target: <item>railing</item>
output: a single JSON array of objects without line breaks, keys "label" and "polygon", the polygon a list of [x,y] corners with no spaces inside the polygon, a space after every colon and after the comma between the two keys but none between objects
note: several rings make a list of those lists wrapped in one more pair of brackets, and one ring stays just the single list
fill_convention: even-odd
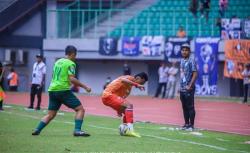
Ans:
[{"label": "railing", "polygon": [[[97,38],[104,35],[131,36],[154,35],[175,36],[179,26],[183,26],[184,29],[187,33],[187,35],[196,36],[219,36],[219,27],[216,27],[216,17],[210,18],[207,24],[204,18],[199,18],[195,20],[191,13],[186,11],[180,10],[170,10],[164,11],[150,10],[146,10],[134,15],[131,20],[128,15],[130,13],[134,14],[132,13],[136,10],[120,9],[91,9],[93,10],[85,9],[63,9],[61,10],[48,10],[48,18],[52,16],[56,16],[56,25],[48,24],[50,29],[51,26],[56,26],[56,31],[54,35],[48,33],[46,37],[55,38],[77,38],[92,37]],[[217,11],[214,11],[210,13],[217,13]],[[182,16],[178,15],[182,14]]]}]

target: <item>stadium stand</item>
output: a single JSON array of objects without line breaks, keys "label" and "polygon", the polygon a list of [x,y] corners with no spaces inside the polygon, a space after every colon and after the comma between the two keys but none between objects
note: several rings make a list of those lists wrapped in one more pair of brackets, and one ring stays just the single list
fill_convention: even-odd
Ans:
[{"label": "stadium stand", "polygon": [[[188,36],[220,36],[219,28],[216,24],[216,20],[219,16],[218,7],[218,0],[211,0],[211,6],[209,16],[209,20],[207,24],[204,18],[200,18],[200,14],[198,12],[198,21],[195,21],[195,19],[189,11],[189,1],[185,0],[159,0],[157,3],[147,8],[142,11],[136,16],[131,19],[126,23],[112,31],[109,35],[114,37],[127,36],[133,36],[154,35],[175,36],[179,26],[183,26]],[[240,18],[245,18],[249,16],[250,5],[250,1],[234,0],[229,1],[229,5],[225,15],[226,18],[231,18],[232,16],[236,16]]]}]

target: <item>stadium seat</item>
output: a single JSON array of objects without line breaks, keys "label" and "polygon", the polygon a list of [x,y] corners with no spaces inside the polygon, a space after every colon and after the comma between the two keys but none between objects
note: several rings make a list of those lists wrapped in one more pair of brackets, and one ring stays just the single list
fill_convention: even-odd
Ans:
[{"label": "stadium seat", "polygon": [[[209,35],[214,36],[218,36],[220,33],[219,29],[215,27],[215,20],[219,17],[218,6],[218,0],[211,0],[211,4],[212,8],[210,9],[209,16],[209,20],[207,25],[204,18],[199,18],[198,23],[193,17],[192,13],[190,13],[188,9],[189,5],[189,1],[185,0],[160,0],[150,7],[147,8],[141,12],[124,25],[125,33],[127,35],[133,35],[136,33],[132,30],[137,30],[137,35],[149,34],[150,35],[156,35],[162,32],[163,36],[174,36],[176,32],[181,24],[186,30],[188,36],[207,36]],[[229,4],[228,8],[225,14],[225,16],[229,18],[235,15],[242,18],[248,17],[250,14],[249,12],[250,8],[250,0],[231,0]],[[140,25],[140,28],[135,28],[135,22]],[[117,35],[122,32],[115,31],[113,34]],[[147,30],[147,24],[151,24],[148,32]],[[174,16],[176,16],[175,23],[173,19]],[[198,11],[198,17],[200,14]],[[155,28],[157,30],[151,30]],[[162,31],[159,30],[162,29]]]}]

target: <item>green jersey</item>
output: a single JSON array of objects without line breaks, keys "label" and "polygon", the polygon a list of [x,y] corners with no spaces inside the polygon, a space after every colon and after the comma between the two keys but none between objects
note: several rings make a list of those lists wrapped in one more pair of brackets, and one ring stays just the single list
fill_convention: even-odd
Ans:
[{"label": "green jersey", "polygon": [[57,60],[55,64],[54,65],[53,70],[53,74],[52,78],[48,91],[61,91],[70,90],[70,86],[71,84],[69,78],[70,75],[75,75],[75,70],[76,66],[74,62],[68,59],[62,58],[58,60]]}]

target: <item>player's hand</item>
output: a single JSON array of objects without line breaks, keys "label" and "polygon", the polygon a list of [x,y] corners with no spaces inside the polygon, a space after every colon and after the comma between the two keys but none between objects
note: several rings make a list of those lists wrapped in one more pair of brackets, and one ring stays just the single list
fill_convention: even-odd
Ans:
[{"label": "player's hand", "polygon": [[117,116],[120,117],[122,117],[122,113],[121,112],[117,112]]},{"label": "player's hand", "polygon": [[138,88],[142,91],[146,90],[144,89],[146,88],[142,85],[138,85],[137,88]]},{"label": "player's hand", "polygon": [[87,87],[85,90],[89,93],[91,92],[91,88]]},{"label": "player's hand", "polygon": [[188,91],[192,89],[192,86],[191,85],[187,85],[186,88]]}]

